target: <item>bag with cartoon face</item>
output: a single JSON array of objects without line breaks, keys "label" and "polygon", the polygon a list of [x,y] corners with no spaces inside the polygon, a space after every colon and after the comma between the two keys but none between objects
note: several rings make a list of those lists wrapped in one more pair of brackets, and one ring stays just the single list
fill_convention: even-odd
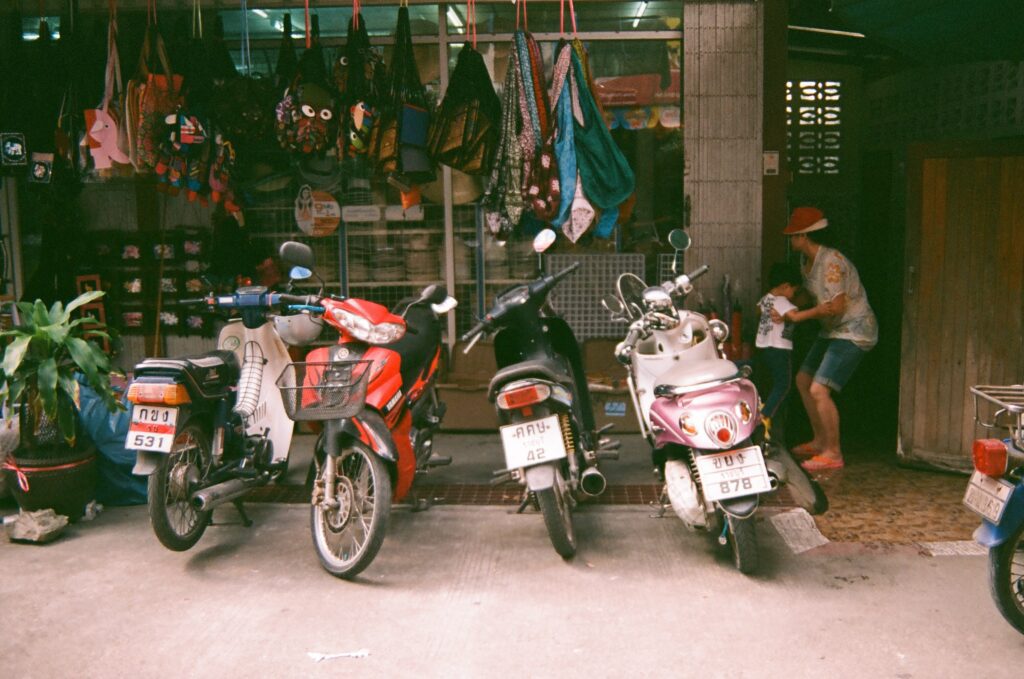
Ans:
[{"label": "bag with cartoon face", "polygon": [[325,88],[313,83],[304,83],[288,90],[276,108],[276,128],[278,140],[282,148],[295,153],[308,154],[324,152],[333,140],[331,136],[333,116],[333,99]]}]

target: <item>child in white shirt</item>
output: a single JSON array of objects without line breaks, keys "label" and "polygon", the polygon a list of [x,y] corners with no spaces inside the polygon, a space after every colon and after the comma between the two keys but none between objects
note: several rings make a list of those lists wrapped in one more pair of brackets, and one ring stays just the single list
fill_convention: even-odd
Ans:
[{"label": "child in white shirt", "polygon": [[[776,263],[771,269],[769,276],[770,289],[758,303],[760,317],[755,344],[759,360],[771,376],[771,387],[762,409],[762,416],[770,429],[771,418],[775,417],[789,392],[792,379],[792,344],[793,324],[787,317],[798,309],[791,300],[803,281],[797,266],[784,263]],[[773,310],[782,318],[782,322],[772,321]]]}]

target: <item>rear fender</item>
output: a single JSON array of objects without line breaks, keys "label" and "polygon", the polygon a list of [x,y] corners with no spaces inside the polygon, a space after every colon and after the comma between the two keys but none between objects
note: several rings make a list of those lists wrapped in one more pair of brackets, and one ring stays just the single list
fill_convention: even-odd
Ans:
[{"label": "rear fender", "polygon": [[135,465],[132,470],[133,475],[148,476],[156,471],[160,462],[168,453],[148,451],[137,451],[137,456]]},{"label": "rear fender", "polygon": [[554,487],[556,483],[555,465],[551,464],[544,464],[525,468],[524,473],[526,484],[531,493],[544,490]]},{"label": "rear fender", "polygon": [[1024,482],[1016,486],[1009,500],[1003,516],[998,525],[985,520],[974,532],[973,537],[978,543],[987,548],[997,547],[1007,541],[1024,522]]},{"label": "rear fender", "polygon": [[759,495],[748,496],[726,499],[718,501],[718,503],[726,514],[734,518],[742,519],[750,516],[757,510],[759,503]]}]

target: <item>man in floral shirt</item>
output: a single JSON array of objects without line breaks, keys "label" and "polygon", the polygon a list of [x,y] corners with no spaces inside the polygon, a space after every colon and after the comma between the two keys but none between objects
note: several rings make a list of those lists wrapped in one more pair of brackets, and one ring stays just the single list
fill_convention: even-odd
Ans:
[{"label": "man in floral shirt", "polygon": [[806,287],[814,296],[817,304],[810,308],[794,312],[787,318],[795,322],[818,319],[822,330],[808,353],[795,380],[814,432],[813,440],[793,448],[794,455],[809,458],[802,464],[809,472],[841,469],[844,464],[839,439],[839,414],[831,394],[843,388],[866,353],[878,342],[878,326],[856,269],[846,257],[835,249],[822,245],[817,239],[817,232],[827,227],[828,221],[820,210],[810,207],[795,208],[784,233],[789,236],[792,249],[801,254],[801,269]]}]

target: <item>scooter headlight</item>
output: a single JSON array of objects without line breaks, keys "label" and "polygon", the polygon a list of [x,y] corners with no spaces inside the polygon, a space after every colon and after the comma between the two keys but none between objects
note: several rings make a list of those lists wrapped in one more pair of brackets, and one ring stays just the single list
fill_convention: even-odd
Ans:
[{"label": "scooter headlight", "polygon": [[405,335],[405,325],[394,323],[387,323],[373,324],[365,318],[335,307],[331,312],[337,321],[358,340],[372,344],[386,344],[396,341]]}]

